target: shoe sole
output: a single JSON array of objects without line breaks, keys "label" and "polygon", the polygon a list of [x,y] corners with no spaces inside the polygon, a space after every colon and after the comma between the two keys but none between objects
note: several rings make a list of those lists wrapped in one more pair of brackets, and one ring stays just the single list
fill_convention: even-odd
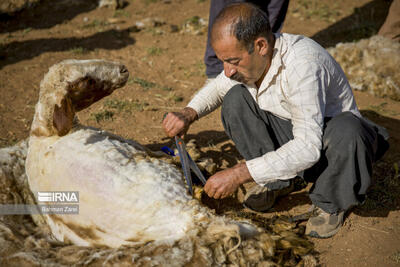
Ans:
[{"label": "shoe sole", "polygon": [[317,232],[313,231],[312,231],[309,233],[307,235],[314,238],[318,238],[322,239],[329,238],[333,236],[340,230],[341,226],[341,224],[339,227],[328,233],[323,235],[319,235]]}]

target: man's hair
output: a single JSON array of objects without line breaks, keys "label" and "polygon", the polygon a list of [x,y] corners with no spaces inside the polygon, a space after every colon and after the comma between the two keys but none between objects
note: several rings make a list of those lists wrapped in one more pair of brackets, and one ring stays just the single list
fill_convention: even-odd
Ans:
[{"label": "man's hair", "polygon": [[218,15],[215,20],[211,37],[211,41],[212,43],[222,37],[223,34],[219,28],[219,32],[214,32],[215,29],[222,26],[228,26],[228,32],[224,31],[225,35],[227,33],[236,38],[247,50],[250,55],[254,50],[254,41],[259,37],[265,37],[269,41],[272,33],[267,14],[253,4],[245,3],[237,3],[225,7]]}]

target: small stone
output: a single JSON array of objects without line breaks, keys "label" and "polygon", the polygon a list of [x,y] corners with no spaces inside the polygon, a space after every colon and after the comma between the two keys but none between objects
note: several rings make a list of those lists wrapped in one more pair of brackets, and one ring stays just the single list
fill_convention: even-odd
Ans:
[{"label": "small stone", "polygon": [[170,31],[171,33],[175,33],[179,31],[179,27],[176,25],[172,25],[174,24],[170,25]]}]

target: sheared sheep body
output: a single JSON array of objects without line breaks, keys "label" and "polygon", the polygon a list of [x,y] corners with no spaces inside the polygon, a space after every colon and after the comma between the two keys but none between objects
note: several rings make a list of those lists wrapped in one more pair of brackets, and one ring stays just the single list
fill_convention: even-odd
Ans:
[{"label": "sheared sheep body", "polygon": [[33,192],[44,191],[79,191],[79,215],[52,214],[44,216],[54,235],[59,241],[68,241],[78,245],[103,245],[114,247],[128,244],[158,240],[173,241],[183,237],[188,229],[193,227],[194,211],[187,203],[191,199],[187,193],[179,172],[174,166],[156,159],[150,160],[143,147],[132,141],[128,141],[111,134],[91,128],[79,126],[72,128],[75,111],[85,108],[100,98],[125,84],[128,75],[122,77],[120,72],[123,67],[116,63],[93,61],[66,61],[52,67],[42,81],[39,101],[37,105],[30,138],[26,166],[30,187]]},{"label": "sheared sheep body", "polygon": [[176,240],[183,237],[188,228],[192,228],[195,217],[191,206],[187,204],[190,200],[178,170],[171,165],[156,159],[152,160],[146,159],[146,154],[143,150],[102,131],[86,128],[82,128],[63,137],[31,137],[29,147],[27,167],[32,192],[43,191],[80,191],[79,215],[45,215],[55,237],[59,240],[69,240],[78,245],[105,245],[115,247],[125,244],[158,240]]}]

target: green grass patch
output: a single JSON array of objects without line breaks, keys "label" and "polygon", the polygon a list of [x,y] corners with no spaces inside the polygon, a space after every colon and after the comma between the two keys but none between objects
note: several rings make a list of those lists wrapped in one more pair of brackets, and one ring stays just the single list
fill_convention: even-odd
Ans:
[{"label": "green grass patch", "polygon": [[184,23],[187,24],[196,25],[200,26],[200,17],[198,16],[194,16],[192,17],[191,17],[185,20]]},{"label": "green grass patch", "polygon": [[173,91],[173,88],[171,87],[165,86],[161,88],[163,91],[169,91],[167,92],[172,91]]},{"label": "green grass patch", "polygon": [[167,102],[172,101],[176,102],[174,103],[181,102],[184,100],[184,97],[179,95],[177,95],[173,92],[171,91],[166,95],[156,94],[155,96],[161,99],[162,99]]},{"label": "green grass patch", "polygon": [[90,115],[92,119],[93,119],[98,123],[102,121],[111,120],[113,119],[114,112],[113,111],[105,110],[100,112],[94,113]]},{"label": "green grass patch", "polygon": [[113,109],[117,111],[118,112],[122,112],[122,111],[130,113],[133,111],[143,111],[149,104],[145,102],[133,101],[111,99],[105,101],[104,107],[109,109]]},{"label": "green grass patch", "polygon": [[122,17],[129,18],[131,17],[131,15],[128,11],[119,9],[115,11],[113,15],[114,18]]},{"label": "green grass patch", "polygon": [[206,67],[203,61],[201,60],[197,61],[194,65],[195,70],[196,69],[195,75],[198,76],[204,77],[206,76],[205,71],[206,71]]},{"label": "green grass patch", "polygon": [[156,83],[150,82],[144,79],[142,79],[138,77],[133,77],[128,80],[128,84],[137,84],[141,86],[144,90],[148,90],[148,89],[156,87]]},{"label": "green grass patch", "polygon": [[290,11],[293,13],[299,13],[301,17],[309,19],[318,19],[323,20],[329,22],[335,22],[341,14],[340,10],[338,9],[337,5],[328,5],[320,1],[316,0],[298,0],[296,6]]},{"label": "green grass patch", "polygon": [[164,49],[157,47],[150,47],[147,49],[147,53],[152,56],[156,56],[161,55],[164,51]]},{"label": "green grass patch", "polygon": [[87,24],[83,25],[82,29],[83,28],[96,28],[103,27],[109,25],[109,23],[107,21],[94,19],[93,21]]},{"label": "green grass patch", "polygon": [[32,28],[28,27],[29,28],[24,29],[22,33],[24,35],[30,32],[31,30],[32,32]]},{"label": "green grass patch", "polygon": [[87,54],[89,51],[86,49],[82,47],[75,47],[71,49],[68,51],[74,54],[77,55]]},{"label": "green grass patch", "polygon": [[174,96],[173,100],[175,101],[173,102],[181,102],[185,99],[181,96]]}]

